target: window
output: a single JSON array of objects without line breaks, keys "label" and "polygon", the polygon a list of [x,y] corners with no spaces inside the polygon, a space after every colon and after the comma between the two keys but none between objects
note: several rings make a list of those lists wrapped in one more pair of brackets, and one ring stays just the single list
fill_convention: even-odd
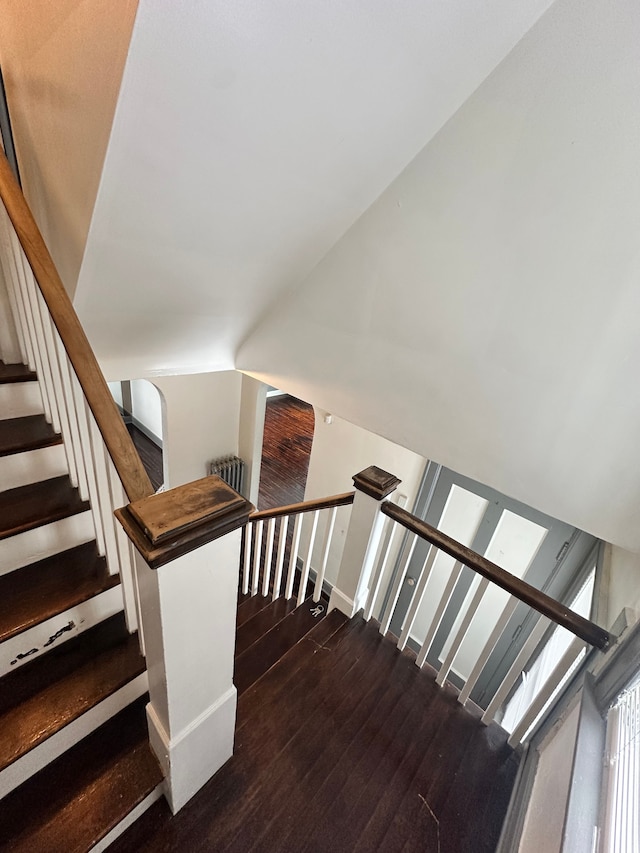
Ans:
[{"label": "window", "polygon": [[620,695],[609,711],[607,721],[606,785],[604,822],[601,841],[601,853],[638,853],[640,849],[640,676],[636,676],[633,682]]}]

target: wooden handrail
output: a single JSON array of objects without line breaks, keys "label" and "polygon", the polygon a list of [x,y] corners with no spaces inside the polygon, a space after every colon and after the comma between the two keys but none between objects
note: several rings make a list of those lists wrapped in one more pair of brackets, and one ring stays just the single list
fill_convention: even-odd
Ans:
[{"label": "wooden handrail", "polygon": [[0,149],[0,195],[61,339],[128,498],[133,502],[153,494],[153,487],[112,397],[99,365],[23,194],[14,177],[4,153]]},{"label": "wooden handrail", "polygon": [[354,491],[346,493],[340,494],[334,496],[302,502],[285,506],[254,512],[249,515],[249,521],[256,521],[313,511],[349,505],[354,502]]},{"label": "wooden handrail", "polygon": [[606,649],[614,639],[611,634],[594,623],[574,612],[554,599],[522,580],[408,512],[392,503],[386,501],[381,506],[381,510],[384,514],[484,577],[586,642],[600,649]]}]

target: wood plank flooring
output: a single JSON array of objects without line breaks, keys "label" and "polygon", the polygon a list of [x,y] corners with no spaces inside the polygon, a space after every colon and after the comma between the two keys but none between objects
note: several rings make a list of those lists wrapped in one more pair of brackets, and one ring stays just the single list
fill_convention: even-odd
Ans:
[{"label": "wood plank flooring", "polygon": [[312,406],[291,396],[284,395],[267,399],[265,419],[258,506],[260,510],[272,508],[302,501],[304,497],[315,424],[314,412]]},{"label": "wood plank flooring", "polygon": [[137,450],[143,465],[151,481],[154,490],[157,490],[164,481],[163,464],[163,451],[133,424],[127,424],[127,429]]},{"label": "wood plank flooring", "polygon": [[164,802],[159,802],[111,847],[111,853],[199,853],[221,851],[228,853],[337,853],[379,851],[438,853],[494,853],[517,769],[518,757],[506,744],[506,736],[496,725],[488,728],[462,708],[451,693],[437,688],[430,675],[417,669],[411,653],[400,653],[390,639],[380,637],[375,623],[351,620],[334,611],[239,697],[235,757],[173,818]]}]

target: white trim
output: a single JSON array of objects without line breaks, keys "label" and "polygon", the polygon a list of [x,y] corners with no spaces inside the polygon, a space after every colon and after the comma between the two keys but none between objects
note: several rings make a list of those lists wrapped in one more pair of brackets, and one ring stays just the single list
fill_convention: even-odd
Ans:
[{"label": "white trim", "polygon": [[54,734],[4,769],[0,774],[0,798],[6,795],[103,724],[145,693],[148,689],[148,679],[145,671]]},{"label": "white trim", "polygon": [[151,746],[159,762],[166,781],[166,795],[171,809],[174,814],[214,775],[233,754],[237,697],[236,687],[232,685],[224,694],[174,737],[170,738],[163,723],[150,702],[146,707]]},{"label": "white trim", "polygon": [[331,593],[328,609],[330,613],[333,609],[337,609],[350,618],[356,613],[354,601],[343,593],[338,588],[334,587]]},{"label": "white trim", "polygon": [[129,419],[130,423],[151,441],[162,451],[163,446],[163,440],[154,433],[144,424],[134,416],[127,413],[125,417]]}]

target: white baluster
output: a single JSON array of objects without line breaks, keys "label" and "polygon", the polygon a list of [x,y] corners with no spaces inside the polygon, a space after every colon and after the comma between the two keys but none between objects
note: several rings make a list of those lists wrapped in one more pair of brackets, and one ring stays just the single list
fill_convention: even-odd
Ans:
[{"label": "white baluster", "polygon": [[46,349],[47,350],[53,383],[53,395],[56,400],[59,415],[60,427],[71,482],[74,487],[78,487],[79,481],[76,459],[76,447],[72,440],[68,405],[63,385],[62,371],[59,359],[59,355],[54,336],[53,324],[43,297],[38,291],[37,298],[41,317]]},{"label": "white baluster", "polygon": [[313,550],[315,542],[319,516],[319,509],[313,512],[312,525],[306,558],[303,562],[302,573],[298,592],[297,605],[300,606],[304,601],[306,597],[306,592]]},{"label": "white baluster", "polygon": [[114,575],[120,571],[118,550],[115,532],[116,521],[113,514],[113,507],[111,503],[106,450],[101,434],[93,417],[86,406],[97,483],[100,515],[105,541],[105,549],[109,572]]},{"label": "white baluster", "polygon": [[473,582],[477,584],[471,601],[466,610],[443,663],[436,678],[436,683],[442,687],[447,678],[461,645],[465,638],[472,621],[478,609],[482,599],[489,585],[489,581],[485,578],[481,577],[476,577]]},{"label": "white baluster", "polygon": [[35,335],[40,362],[40,369],[38,377],[43,389],[43,395],[47,395],[52,427],[56,433],[60,433],[60,421],[51,368],[38,301],[39,291],[28,264],[21,249],[17,260],[22,266],[26,290],[30,303]]},{"label": "white baluster", "polygon": [[383,636],[388,632],[393,615],[407,571],[417,543],[417,536],[412,533],[405,549],[406,555],[402,564],[402,567],[395,579],[391,589],[390,597],[381,620],[379,631]]},{"label": "white baluster", "polygon": [[275,518],[269,518],[267,526],[267,535],[263,583],[263,596],[267,596],[269,593],[269,586],[271,574],[271,567],[273,554],[273,550],[275,526]]},{"label": "white baluster", "polygon": [[254,534],[253,565],[253,575],[251,589],[251,594],[256,595],[258,591],[261,562],[261,550],[263,530],[263,521],[260,520],[255,523]]},{"label": "white baluster", "polygon": [[89,499],[88,481],[78,422],[78,417],[73,392],[71,368],[64,346],[58,333],[54,329],[54,336],[59,362],[71,436],[70,440],[73,445],[78,479],[78,487],[80,496],[84,501]]},{"label": "white baluster", "polygon": [[295,520],[293,538],[288,570],[287,580],[285,590],[285,597],[288,601],[292,597],[299,546],[302,526],[303,513],[297,513]]},{"label": "white baluster", "polygon": [[454,565],[442,595],[437,605],[435,612],[416,660],[416,664],[420,667],[422,667],[427,658],[431,645],[439,627],[445,611],[448,606],[455,587],[462,571],[463,564],[458,561]]},{"label": "white baluster", "polygon": [[93,518],[98,552],[101,556],[105,556],[105,540],[99,510],[98,490],[92,454],[89,427],[86,413],[84,396],[80,385],[74,373],[70,375],[75,409],[77,416],[81,447],[87,479],[89,495]]},{"label": "white baluster", "polygon": [[330,550],[337,512],[338,507],[333,507],[329,510],[322,551],[322,555],[320,568],[317,573],[313,596],[314,602],[319,602],[322,592]]},{"label": "white baluster", "polygon": [[459,702],[464,705],[468,700],[475,685],[479,677],[511,617],[515,611],[520,600],[511,595],[477,660],[458,698]]},{"label": "white baluster", "polygon": [[510,668],[483,715],[481,720],[487,725],[492,722],[496,714],[506,699],[516,681],[522,673],[529,659],[537,647],[549,624],[550,620],[546,617],[539,615],[535,625]]},{"label": "white baluster", "polygon": [[23,302],[28,337],[31,349],[29,366],[38,373],[39,385],[43,403],[43,408],[46,420],[51,424],[52,418],[47,389],[44,382],[44,376],[41,356],[35,326],[33,311],[20,258],[21,249],[16,234],[11,232],[12,256],[16,278]]},{"label": "white baluster", "polygon": [[272,598],[274,600],[280,597],[284,559],[286,547],[286,542],[289,520],[289,516],[286,515],[281,518],[279,533],[278,546]]},{"label": "white baluster", "polygon": [[414,624],[417,614],[422,603],[438,550],[435,546],[431,545],[429,549],[421,570],[418,579],[412,600],[404,622],[398,642],[398,648],[402,651],[405,647]]},{"label": "white baluster", "polygon": [[584,640],[576,637],[573,641],[547,679],[509,738],[508,743],[512,748],[519,745],[558,686],[587,646]]},{"label": "white baluster", "polygon": [[[141,623],[138,598],[135,581],[135,573],[131,550],[131,544],[121,525],[116,522],[114,526],[120,567],[120,578],[124,602],[126,623],[130,634],[140,629]],[[107,456],[107,468],[110,493],[110,502],[112,517],[114,509],[126,506],[128,502],[121,483],[111,459]],[[141,645],[144,654],[143,638],[140,636]]]},{"label": "white baluster", "polygon": [[8,261],[10,250],[8,231],[12,226],[1,202],[0,203],[0,262],[7,288],[7,292],[12,314],[14,320],[22,362],[27,363],[28,354],[25,336],[25,319],[22,315],[18,292],[18,286],[13,272]]},{"label": "white baluster", "polygon": [[242,534],[243,538],[243,563],[242,586],[242,594],[247,595],[249,591],[251,568],[251,532],[255,525],[249,523],[244,526]]}]

